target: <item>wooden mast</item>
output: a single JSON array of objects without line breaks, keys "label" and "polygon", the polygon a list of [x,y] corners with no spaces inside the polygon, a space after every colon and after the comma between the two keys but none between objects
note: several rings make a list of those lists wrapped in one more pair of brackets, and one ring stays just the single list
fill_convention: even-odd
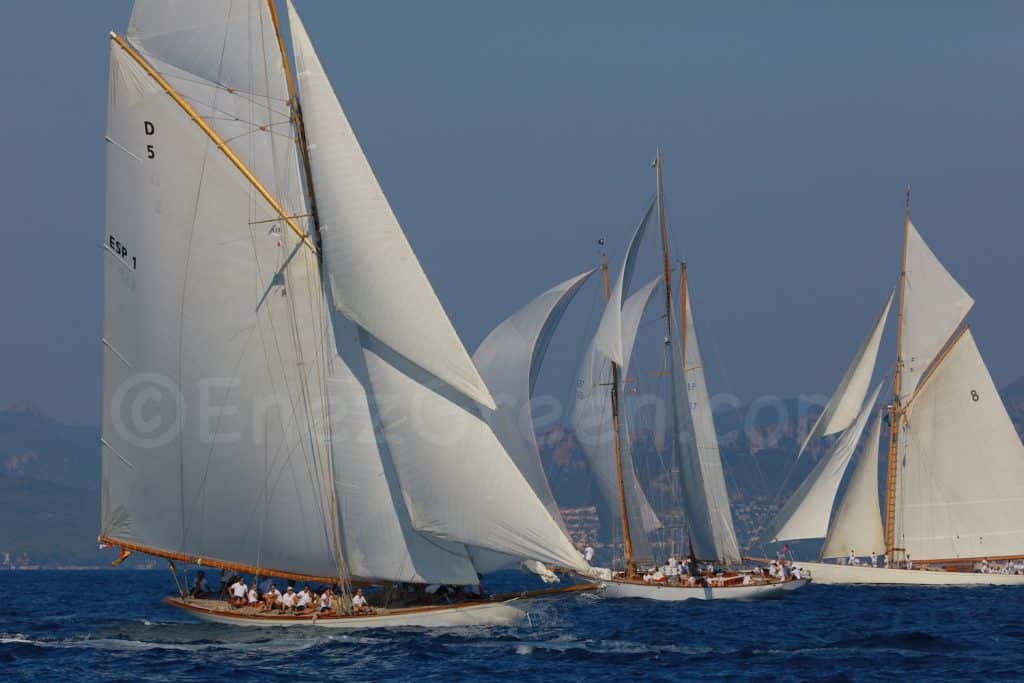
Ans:
[{"label": "wooden mast", "polygon": [[895,542],[896,491],[899,454],[899,431],[903,413],[901,402],[903,359],[902,351],[905,305],[906,272],[910,222],[910,185],[906,189],[903,255],[900,279],[900,302],[898,312],[897,345],[897,357],[894,380],[894,398],[890,410],[890,442],[887,478],[887,508],[885,538],[886,544],[886,555],[891,566],[895,567]]},{"label": "wooden mast", "polygon": [[[688,320],[687,310],[688,300],[687,266],[684,260],[680,265],[680,322],[681,328],[679,353],[684,382],[686,377],[686,340]],[[680,461],[677,457],[674,461],[675,471],[672,476],[672,492],[682,514],[682,492],[680,487],[681,467]],[[689,550],[692,556],[692,539],[688,537]]]},{"label": "wooden mast", "polygon": [[657,195],[661,233],[661,239],[663,258],[666,310],[666,337],[671,338],[671,320],[672,306],[671,283],[672,277],[668,241],[667,215],[664,197],[664,193],[661,150],[658,146],[656,156]]},{"label": "wooden mast", "polygon": [[[625,493],[619,425],[619,395],[620,371],[618,365],[612,360],[611,402],[613,438],[620,508],[623,528],[624,552],[626,564],[626,573],[628,578],[635,576],[635,563],[633,552],[630,525]],[[611,287],[609,275],[607,256],[602,253],[602,270],[607,301],[611,299]]]},{"label": "wooden mast", "polygon": [[287,83],[289,94],[289,103],[296,129],[298,146],[302,157],[305,175],[308,196],[310,201],[310,212],[312,216],[314,228],[319,236],[319,226],[313,180],[307,140],[302,117],[300,104],[293,74],[286,49],[276,5],[276,0],[267,0],[269,11],[277,39]]}]

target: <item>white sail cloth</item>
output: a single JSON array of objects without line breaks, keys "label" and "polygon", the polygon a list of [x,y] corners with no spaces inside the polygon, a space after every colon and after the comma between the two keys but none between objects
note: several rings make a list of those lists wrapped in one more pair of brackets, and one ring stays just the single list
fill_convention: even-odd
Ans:
[{"label": "white sail cloth", "polygon": [[858,444],[881,389],[880,383],[872,393],[869,399],[862,407],[853,425],[845,431],[825,457],[821,460],[789,499],[770,527],[770,537],[777,541],[797,539],[823,538],[828,535],[829,522],[835,498],[844,474]]},{"label": "white sail cloth", "polygon": [[624,343],[626,328],[622,319],[622,312],[626,295],[629,290],[635,268],[636,257],[652,215],[655,204],[653,199],[646,210],[631,239],[618,277],[615,283],[593,340],[595,348],[607,358],[621,367],[627,364],[629,353]]},{"label": "white sail cloth", "polygon": [[320,62],[297,13],[289,1],[289,20],[297,68],[297,78],[314,182],[318,190],[317,203],[325,266],[337,309],[379,340],[412,362],[487,408],[495,408],[494,401],[458,336],[426,276],[376,178]]},{"label": "white sail cloth", "polygon": [[846,557],[852,551],[861,557],[872,553],[883,554],[886,548],[879,501],[878,463],[881,419],[879,414],[874,420],[861,455],[857,459],[846,490],[833,517],[821,554],[822,558]]},{"label": "white sail cloth", "polygon": [[798,454],[798,459],[811,440],[845,430],[854,421],[867,394],[876,363],[882,336],[895,292],[891,292],[882,310],[878,316],[870,333],[863,341],[835,391],[809,432],[802,445]]},{"label": "white sail cloth", "polygon": [[414,529],[386,441],[377,436],[372,406],[366,387],[370,386],[358,327],[334,310],[328,312],[333,325],[332,341],[335,352],[329,364],[327,383],[331,412],[331,436],[335,482],[340,507],[347,565],[351,576],[357,579],[464,585],[476,583],[476,569],[465,545],[425,537]]},{"label": "white sail cloth", "polygon": [[[610,395],[612,378],[611,363],[592,341],[583,357],[571,417],[572,428],[588,461],[591,471],[607,509],[618,526],[622,523],[619,484],[619,475],[616,459]],[[653,559],[653,553],[646,533],[659,527],[660,523],[640,485],[634,463],[624,400],[620,400],[619,431],[620,456],[627,514],[630,527],[634,558],[643,561]],[[633,341],[644,309],[661,281],[659,276],[645,285],[627,299],[619,317],[623,324],[625,361],[631,355]],[[625,375],[628,366],[621,368],[621,375]]]},{"label": "white sail cloth", "polygon": [[[102,535],[162,552],[320,576],[337,576],[340,568],[332,489],[325,483],[331,464],[324,445],[322,376],[314,360],[322,347],[319,328],[308,316],[321,305],[315,257],[289,232],[274,234],[276,214],[208,137],[122,48],[112,43],[108,124],[106,251],[105,255]],[[272,144],[250,149],[249,158],[272,178],[298,173],[294,147],[283,157]],[[277,188],[285,203],[301,204],[298,178],[285,178]],[[267,75],[278,89],[283,74]]]},{"label": "white sail cloth", "polygon": [[554,519],[566,530],[542,463],[532,421],[531,400],[535,379],[548,344],[563,313],[571,300],[596,269],[573,277],[549,289],[501,323],[483,340],[472,358],[499,406],[493,411],[483,408],[482,413],[503,446]]},{"label": "white sail cloth", "polygon": [[682,505],[690,541],[698,558],[739,562],[741,557],[732,518],[713,418],[694,321],[692,299],[687,291],[685,345],[673,306],[670,342],[668,347],[672,384],[672,400],[675,423],[675,446],[680,465]]},{"label": "white sail cloth", "polygon": [[924,373],[973,306],[974,300],[957,282],[934,255],[913,224],[908,222],[905,284],[904,297],[901,399],[904,406],[915,390]]},{"label": "white sail cloth", "polygon": [[1024,554],[1024,490],[1024,449],[982,358],[970,330],[965,330],[930,376],[925,379],[905,415],[907,442],[901,453],[897,502],[902,516],[901,543],[913,560],[977,557],[1019,556]]}]

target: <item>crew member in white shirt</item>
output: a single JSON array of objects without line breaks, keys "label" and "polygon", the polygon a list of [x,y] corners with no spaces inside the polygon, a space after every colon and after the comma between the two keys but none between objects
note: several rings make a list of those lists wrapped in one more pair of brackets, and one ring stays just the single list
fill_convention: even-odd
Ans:
[{"label": "crew member in white shirt", "polygon": [[851,549],[850,554],[848,558],[848,565],[855,566],[859,565],[859,561],[853,549]]},{"label": "crew member in white shirt", "polygon": [[256,584],[254,583],[252,587],[249,590],[247,596],[248,605],[251,607],[255,607],[259,602],[259,596]]},{"label": "crew member in white shirt", "polygon": [[264,595],[264,601],[263,610],[269,611],[282,606],[281,604],[282,596],[274,583],[270,583],[269,590]]},{"label": "crew member in white shirt", "polygon": [[237,607],[243,607],[246,603],[246,598],[248,591],[247,585],[242,577],[240,577],[229,587],[230,603],[231,605]]},{"label": "crew member in white shirt", "polygon": [[588,545],[584,551],[584,558],[587,563],[591,564],[593,560],[595,555],[595,551],[592,546]]},{"label": "crew member in white shirt", "polygon": [[334,597],[332,588],[328,587],[320,594],[320,603],[319,610],[321,613],[326,612],[333,612],[334,602],[333,603]]},{"label": "crew member in white shirt", "polygon": [[872,550],[870,556],[871,565],[873,568],[877,568],[878,555],[877,554],[874,550]]},{"label": "crew member in white shirt", "polygon": [[295,605],[296,612],[301,612],[306,610],[312,604],[312,595],[307,585],[303,590],[298,593]]},{"label": "crew member in white shirt", "polygon": [[281,604],[284,612],[289,613],[294,611],[298,597],[294,590],[293,586],[289,585],[284,593],[281,597]]},{"label": "crew member in white shirt", "polygon": [[355,614],[369,613],[371,610],[361,588],[360,587],[352,598],[352,607]]}]

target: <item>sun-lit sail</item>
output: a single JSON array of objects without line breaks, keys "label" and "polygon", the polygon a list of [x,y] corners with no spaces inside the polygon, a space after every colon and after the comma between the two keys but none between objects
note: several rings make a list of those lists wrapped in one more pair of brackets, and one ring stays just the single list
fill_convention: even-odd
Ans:
[{"label": "sun-lit sail", "polygon": [[883,386],[879,384],[862,407],[853,425],[844,432],[827,454],[815,467],[789,499],[770,527],[770,538],[779,541],[796,539],[823,538],[827,536],[832,509],[841,481],[852,458]]},{"label": "sun-lit sail", "polygon": [[821,554],[823,558],[847,557],[852,550],[859,556],[885,553],[885,543],[879,501],[878,468],[879,444],[882,420],[880,414],[874,420],[861,454],[856,460],[847,488],[842,497],[834,515]]},{"label": "sun-lit sail", "polygon": [[863,341],[854,358],[829,401],[806,437],[798,454],[798,458],[813,439],[843,431],[853,423],[866,396],[875,367],[882,336],[895,293],[892,291],[867,338]]}]

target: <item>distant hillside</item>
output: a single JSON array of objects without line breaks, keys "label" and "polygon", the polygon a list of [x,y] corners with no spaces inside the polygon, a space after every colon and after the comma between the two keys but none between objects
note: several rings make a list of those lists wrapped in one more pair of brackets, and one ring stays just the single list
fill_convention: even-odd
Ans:
[{"label": "distant hillside", "polygon": [[0,527],[0,565],[14,563],[20,565],[96,565],[109,560],[109,553],[98,552],[96,540],[99,524],[100,455],[98,433],[92,428],[60,424],[32,405],[16,405],[0,411],[0,517],[4,522]]},{"label": "distant hillside", "polygon": [[[54,566],[67,565],[104,565],[112,559],[110,553],[97,550],[100,509],[100,456],[98,432],[93,428],[61,424],[31,405],[14,405],[0,411],[0,520],[0,568],[6,564]],[[746,408],[715,413],[728,489],[742,545],[756,544],[759,530],[825,453],[829,440],[818,440],[795,466],[798,441],[816,415],[805,415],[799,418],[796,401],[782,402],[789,419],[780,424],[774,412],[764,411],[764,418],[746,425]],[[614,531],[607,526],[608,516],[573,432],[565,426],[555,426],[538,435],[545,467],[557,500],[563,508],[597,508],[600,536],[609,539]],[[635,453],[641,475],[647,483],[653,505],[664,508],[670,498],[671,482],[664,473],[667,456],[660,437],[641,427],[634,432]],[[1003,389],[1001,393],[1019,432],[1024,433],[1024,377]]]}]

